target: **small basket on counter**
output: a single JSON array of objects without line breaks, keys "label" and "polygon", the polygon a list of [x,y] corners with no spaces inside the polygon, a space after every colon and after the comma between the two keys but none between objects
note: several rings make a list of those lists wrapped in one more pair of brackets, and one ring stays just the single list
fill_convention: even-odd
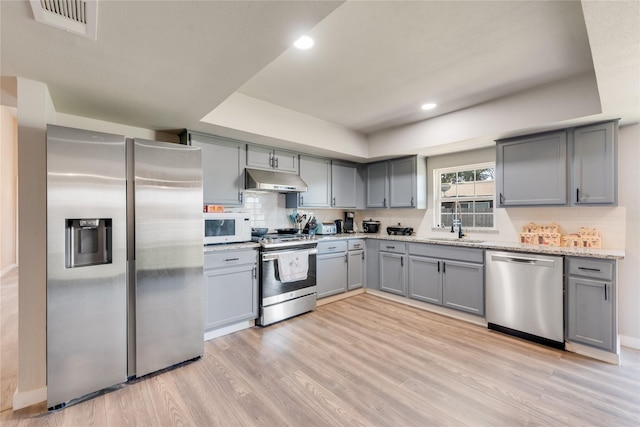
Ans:
[{"label": "small basket on counter", "polygon": [[601,237],[599,231],[593,228],[581,227],[577,234],[569,234],[563,235],[559,225],[555,223],[539,225],[534,223],[529,223],[522,227],[522,231],[519,235],[519,243],[527,245],[539,245],[555,247],[597,248],[601,248]]}]

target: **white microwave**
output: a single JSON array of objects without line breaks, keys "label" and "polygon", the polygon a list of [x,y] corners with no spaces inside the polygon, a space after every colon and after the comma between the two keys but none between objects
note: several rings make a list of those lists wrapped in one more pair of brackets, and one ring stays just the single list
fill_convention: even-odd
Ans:
[{"label": "white microwave", "polygon": [[215,213],[204,213],[204,245],[251,241],[251,219],[249,214],[245,213],[217,212]]}]

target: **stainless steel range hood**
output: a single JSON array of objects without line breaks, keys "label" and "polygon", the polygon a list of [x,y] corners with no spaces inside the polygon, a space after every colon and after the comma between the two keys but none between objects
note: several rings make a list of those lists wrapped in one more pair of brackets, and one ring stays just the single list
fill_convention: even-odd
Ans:
[{"label": "stainless steel range hood", "polygon": [[283,192],[306,192],[308,189],[307,185],[298,175],[287,173],[272,171],[245,168],[245,188],[249,190],[259,190]]}]

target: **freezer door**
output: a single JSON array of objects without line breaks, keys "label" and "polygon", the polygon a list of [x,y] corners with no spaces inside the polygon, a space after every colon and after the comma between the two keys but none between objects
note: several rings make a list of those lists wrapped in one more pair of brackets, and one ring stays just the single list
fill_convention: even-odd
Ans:
[{"label": "freezer door", "polygon": [[47,129],[47,381],[48,408],[117,384],[127,380],[126,267],[126,244],[125,137],[49,125]]},{"label": "freezer door", "polygon": [[202,181],[201,148],[184,145],[134,139],[135,201],[135,292],[136,376],[140,377],[150,373],[202,355],[204,342],[204,319]]}]

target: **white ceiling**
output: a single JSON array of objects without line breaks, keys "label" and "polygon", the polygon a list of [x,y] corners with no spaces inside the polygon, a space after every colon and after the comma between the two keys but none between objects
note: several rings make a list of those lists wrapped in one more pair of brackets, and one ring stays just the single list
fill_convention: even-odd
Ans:
[{"label": "white ceiling", "polygon": [[[396,126],[440,116],[543,85],[595,71],[604,115],[621,117],[627,123],[640,121],[640,2],[518,1],[351,1],[347,2],[305,1],[99,1],[97,42],[35,22],[28,1],[0,1],[1,27],[1,76],[19,76],[47,83],[57,111],[154,130],[191,129],[214,132],[216,127],[200,120],[209,112],[223,106],[230,95],[241,95],[338,125],[365,135]],[[289,46],[303,32],[315,38],[315,48],[303,52]],[[438,102],[438,108],[427,113],[418,108],[426,101]]]}]

